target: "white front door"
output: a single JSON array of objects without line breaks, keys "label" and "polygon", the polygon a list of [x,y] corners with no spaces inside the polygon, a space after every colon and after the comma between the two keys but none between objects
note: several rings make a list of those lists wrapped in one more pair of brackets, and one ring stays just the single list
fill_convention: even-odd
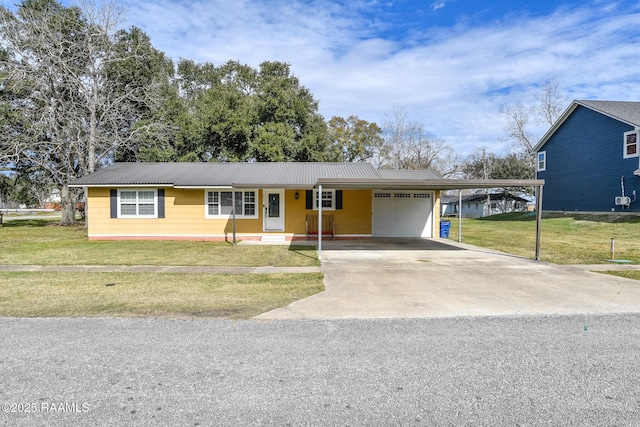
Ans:
[{"label": "white front door", "polygon": [[284,231],[284,190],[263,190],[264,192],[263,208],[264,216],[264,231]]}]

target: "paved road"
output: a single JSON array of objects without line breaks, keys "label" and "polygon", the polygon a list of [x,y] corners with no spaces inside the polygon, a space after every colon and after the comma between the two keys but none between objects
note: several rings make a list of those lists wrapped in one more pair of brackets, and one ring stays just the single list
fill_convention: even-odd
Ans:
[{"label": "paved road", "polygon": [[22,319],[0,318],[0,400],[3,409],[25,410],[25,404],[36,413],[0,412],[0,424],[9,426],[128,425],[369,425],[640,425],[640,315],[636,314],[429,319],[246,321],[131,319]]}]

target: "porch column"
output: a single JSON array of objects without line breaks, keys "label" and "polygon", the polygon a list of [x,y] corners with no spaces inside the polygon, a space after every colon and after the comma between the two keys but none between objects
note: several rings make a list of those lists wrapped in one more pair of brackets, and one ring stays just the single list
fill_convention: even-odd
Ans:
[{"label": "porch column", "polygon": [[321,262],[322,258],[322,184],[319,184],[318,189],[318,196],[316,201],[318,204],[318,257]]}]

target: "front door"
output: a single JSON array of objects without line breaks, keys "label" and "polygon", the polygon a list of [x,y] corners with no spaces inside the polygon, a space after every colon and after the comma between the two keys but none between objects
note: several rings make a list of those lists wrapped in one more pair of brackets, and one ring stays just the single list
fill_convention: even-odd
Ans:
[{"label": "front door", "polygon": [[264,197],[264,231],[284,231],[284,190],[265,190]]}]

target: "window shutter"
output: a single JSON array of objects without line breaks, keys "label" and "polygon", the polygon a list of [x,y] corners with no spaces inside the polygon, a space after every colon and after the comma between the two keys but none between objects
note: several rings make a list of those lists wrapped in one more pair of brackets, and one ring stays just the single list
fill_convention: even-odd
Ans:
[{"label": "window shutter", "polygon": [[165,218],[165,190],[163,189],[159,189],[157,190],[158,200],[158,218]]},{"label": "window shutter", "polygon": [[336,203],[335,208],[338,209],[342,209],[343,207],[343,191],[341,190],[337,190],[335,191]]},{"label": "window shutter", "polygon": [[110,218],[117,218],[117,210],[118,212],[117,205],[117,190],[115,189],[111,189],[110,192]]},{"label": "window shutter", "polygon": [[313,190],[306,190],[306,209],[311,210],[309,209],[313,209]]}]

